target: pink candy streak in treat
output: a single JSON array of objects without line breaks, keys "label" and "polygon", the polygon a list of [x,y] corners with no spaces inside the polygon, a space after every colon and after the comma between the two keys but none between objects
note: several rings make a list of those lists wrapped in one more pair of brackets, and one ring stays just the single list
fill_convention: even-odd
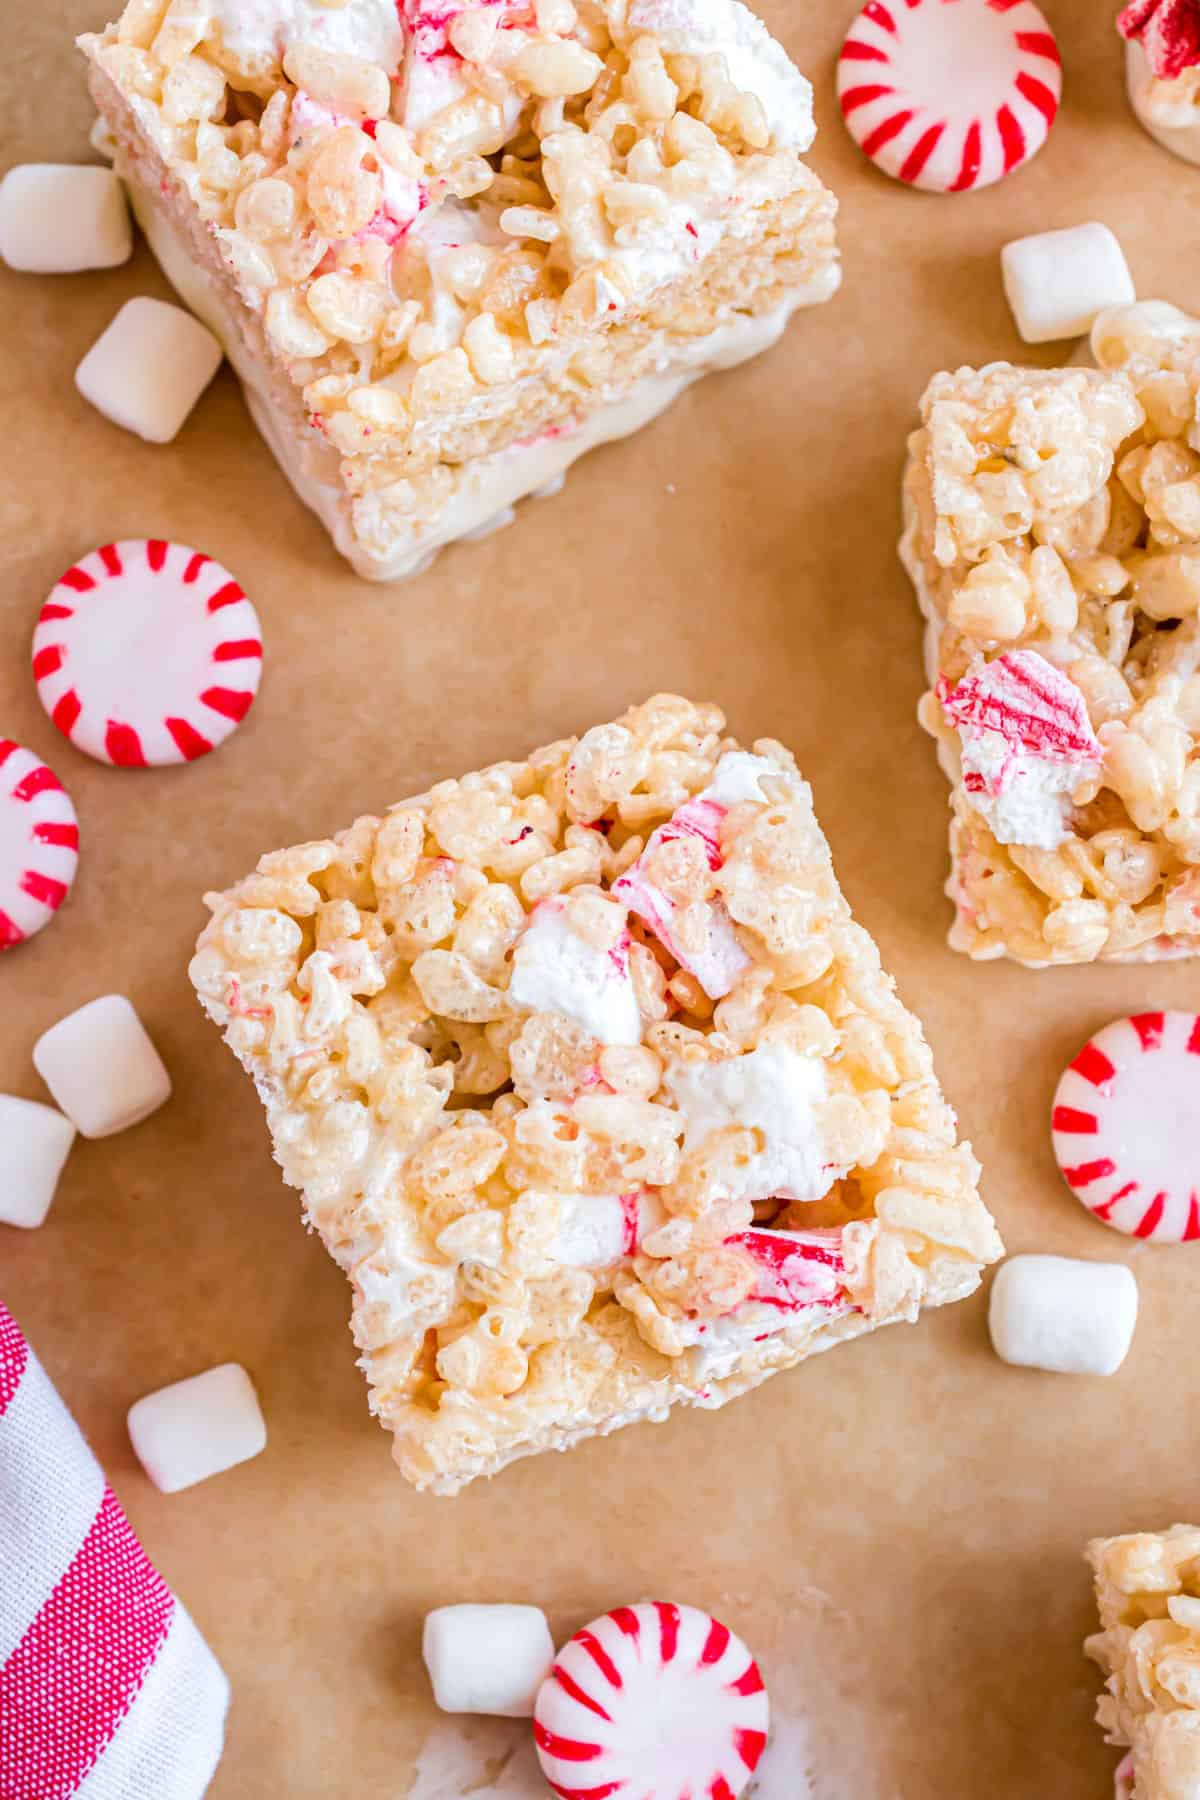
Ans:
[{"label": "pink candy streak in treat", "polygon": [[731,920],[723,904],[717,900],[708,904],[708,941],[703,953],[687,953],[675,939],[673,928],[676,905],[645,873],[648,859],[671,842],[691,837],[702,845],[710,871],[717,872],[724,863],[719,841],[721,824],[729,808],[714,800],[699,797],[682,804],[665,824],[655,829],[642,855],[613,886],[613,896],[621,900],[641,918],[683,969],[694,975],[710,999],[724,998],[751,960],[738,942]]},{"label": "pink candy streak in treat", "polygon": [[581,1630],[565,1645],[536,1698],[533,1729],[538,1756],[551,1790],[563,1800],[735,1800],[742,1793],[762,1755],[769,1726],[769,1703],[760,1671],[745,1644],[723,1624],[693,1607],[658,1602],[618,1608]]},{"label": "pink candy streak in treat", "polygon": [[1162,1242],[1192,1242],[1200,1236],[1200,1015],[1182,1012],[1151,1012],[1113,1021],[1087,1043],[1064,1072],[1055,1094],[1051,1121],[1054,1152],[1065,1181],[1083,1205],[1106,1225],[1135,1237]]},{"label": "pink candy streak in treat", "polygon": [[[397,0],[397,11],[408,33],[416,56],[422,61],[431,61],[444,57],[462,60],[448,39],[448,27],[465,8],[460,4],[426,4],[424,0]],[[534,21],[533,7],[516,4],[511,0],[482,0],[483,4],[497,7],[500,13],[499,29],[533,26]]]},{"label": "pink candy streak in treat", "polygon": [[800,1232],[751,1228],[724,1241],[750,1253],[758,1267],[757,1280],[747,1299],[786,1312],[796,1312],[811,1306],[840,1307],[848,1300],[843,1281],[846,1273],[841,1230],[833,1229]]},{"label": "pink candy streak in treat", "polygon": [[1154,75],[1160,79],[1173,80],[1200,63],[1200,0],[1133,0],[1118,17],[1117,27],[1123,37],[1140,43]]},{"label": "pink candy streak in treat", "polygon": [[1114,1773],[1114,1800],[1133,1800],[1135,1789],[1135,1769],[1133,1755],[1130,1751],[1121,1761]]}]

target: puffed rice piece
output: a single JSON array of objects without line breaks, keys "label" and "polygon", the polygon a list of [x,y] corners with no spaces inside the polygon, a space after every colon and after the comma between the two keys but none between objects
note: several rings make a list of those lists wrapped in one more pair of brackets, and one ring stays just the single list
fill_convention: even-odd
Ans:
[{"label": "puffed rice piece", "polygon": [[1129,1794],[1139,1800],[1177,1800],[1200,1791],[1200,1528],[1177,1523],[1162,1533],[1141,1533],[1091,1541],[1085,1554],[1093,1569],[1101,1630],[1086,1640],[1085,1651],[1104,1671],[1107,1692],[1097,1701],[1096,1716],[1108,1743],[1129,1747],[1130,1754],[1120,1766]]},{"label": "puffed rice piece", "polygon": [[1003,364],[936,375],[922,401],[922,427],[910,438],[901,555],[925,615],[928,689],[918,710],[952,786],[950,897],[956,910],[949,943],[977,960],[1006,956],[1032,967],[1099,960],[1151,962],[1200,952],[1200,549],[1200,322],[1163,303],[1145,302],[1104,311],[1091,332],[1094,366],[1031,371]]},{"label": "puffed rice piece", "polygon": [[[277,1161],[353,1288],[352,1328],[375,1414],[394,1435],[396,1463],[415,1486],[447,1495],[517,1458],[666,1414],[673,1404],[717,1407],[818,1350],[971,1293],[1002,1247],[977,1191],[978,1168],[938,1087],[926,1041],[841,895],[808,788],[785,747],[769,739],[739,751],[716,707],[659,694],[608,725],[431,789],[328,840],[273,853],[231,891],[206,897],[212,913],[191,965],[192,984],[264,1099]],[[738,947],[735,979],[727,962],[682,964],[712,931]],[[620,877],[640,858],[635,912]]]},{"label": "puffed rice piece", "polygon": [[548,491],[588,448],[638,429],[699,377],[767,350],[796,308],[829,300],[839,283],[833,198],[802,160],[814,137],[811,87],[740,0],[713,7],[606,0],[585,9],[557,0],[525,8],[312,0],[129,1],[115,25],[80,39],[116,165],[153,249],[194,312],[217,334],[247,390],[251,413],[298,491],[360,575],[391,581],[419,571],[446,543],[510,519],[517,499]]}]

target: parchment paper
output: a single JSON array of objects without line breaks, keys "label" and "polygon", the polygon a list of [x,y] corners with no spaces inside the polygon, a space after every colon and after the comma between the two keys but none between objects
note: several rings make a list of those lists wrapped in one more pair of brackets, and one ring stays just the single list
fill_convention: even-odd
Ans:
[{"label": "parchment paper", "polygon": [[[144,249],[126,270],[53,279],[3,274],[0,730],[42,752],[71,789],[83,824],[80,876],[66,911],[34,943],[0,959],[0,1089],[44,1098],[29,1059],[35,1037],[64,1012],[107,990],[131,995],[174,1074],[173,1102],[134,1132],[75,1148],[47,1226],[27,1235],[0,1226],[0,1287],[89,1435],[152,1555],[195,1614],[232,1678],[235,1704],[215,1800],[444,1800],[497,1783],[523,1728],[479,1727],[487,1755],[453,1765],[458,1729],[435,1714],[418,1651],[421,1615],[440,1602],[509,1599],[543,1604],[562,1635],[609,1606],[653,1594],[715,1609],[758,1649],[790,1745],[809,1744],[811,1787],[794,1747],[771,1779],[780,1800],[1102,1800],[1115,1758],[1090,1721],[1098,1678],[1079,1650],[1093,1614],[1081,1549],[1088,1536],[1200,1517],[1196,1300],[1200,1250],[1138,1246],[1092,1222],[1059,1183],[1048,1146],[1047,1109],[1058,1068],[1095,1027],[1128,1009],[1200,1004],[1200,965],[1035,973],[958,959],[944,947],[945,786],[912,713],[921,684],[919,621],[894,553],[903,442],[932,371],[1022,353],[1001,293],[997,252],[1013,235],[1098,217],[1120,234],[1142,294],[1200,306],[1196,172],[1152,145],[1128,114],[1107,3],[1048,0],[1066,64],[1066,107],[1041,158],[997,189],[946,200],[912,193],[872,173],[844,134],[833,99],[833,60],[855,0],[763,0],[767,19],[815,82],[821,131],[813,162],[841,195],[846,284],[835,303],[798,318],[774,353],[695,388],[651,430],[579,463],[560,498],[526,506],[508,532],[451,550],[411,585],[371,588],[346,570],[258,441],[226,371],[173,447],[144,447],[91,412],[72,390],[73,366],[127,296],[168,291]],[[721,700],[737,733],[787,739],[810,777],[848,897],[927,1026],[945,1084],[986,1167],[985,1192],[1009,1246],[1128,1261],[1141,1283],[1142,1317],[1127,1366],[1109,1382],[1013,1372],[991,1356],[982,1297],[819,1358],[717,1414],[693,1413],[526,1464],[454,1501],[415,1497],[394,1470],[353,1361],[344,1278],[298,1224],[298,1202],[274,1170],[256,1095],[196,1006],[184,975],[207,887],[224,887],[267,849],[325,833],[428,783],[583,727],[662,687]],[[205,549],[236,571],[260,610],[267,649],[263,691],[245,726],[219,754],[182,771],[114,772],[76,754],[42,715],[28,670],[29,638],[40,601],[66,565],[98,542],[165,535]],[[123,1412],[142,1392],[229,1358],[253,1372],[270,1427],[264,1456],[191,1492],[160,1497],[132,1458]],[[6,0],[0,11],[0,162],[86,159],[90,116],[72,33],[104,21],[104,0]]]}]

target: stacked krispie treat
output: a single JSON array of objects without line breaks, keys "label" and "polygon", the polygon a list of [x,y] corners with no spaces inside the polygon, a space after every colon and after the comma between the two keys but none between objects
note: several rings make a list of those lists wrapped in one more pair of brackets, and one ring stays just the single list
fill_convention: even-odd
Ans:
[{"label": "stacked krispie treat", "polygon": [[936,376],[923,398],[923,426],[910,441],[903,554],[927,619],[928,690],[920,709],[953,786],[950,896],[957,908],[950,943],[977,958],[1009,956],[1032,966],[1106,959],[1150,961],[1200,951],[1200,529],[1200,324],[1167,305],[1145,303],[1102,314],[1092,335],[1096,367],[1028,370],[1001,364]]},{"label": "stacked krispie treat", "polygon": [[1092,1541],[1087,1556],[1093,1567],[1102,1630],[1087,1641],[1086,1649],[1105,1671],[1108,1693],[1097,1702],[1097,1718],[1111,1743],[1132,1747],[1118,1774],[1118,1794],[1133,1800],[1183,1800],[1200,1792],[1200,1529],[1179,1524],[1160,1534],[1138,1534]]},{"label": "stacked krispie treat", "polygon": [[833,198],[800,159],[814,137],[810,86],[758,20],[736,0],[497,0],[429,5],[409,0],[130,0],[117,24],[83,40],[98,103],[143,227],[173,283],[219,336],[244,381],[253,415],[290,477],[360,573],[385,580],[413,572],[447,541],[504,520],[514,499],[552,486],[581,451],[643,425],[700,374],[738,362],[773,343],[793,308],[827,299],[838,285]]},{"label": "stacked krispie treat", "polygon": [[1002,1247],[976,1191],[977,1166],[939,1089],[923,1035],[840,893],[807,786],[778,742],[738,749],[716,708],[659,695],[615,722],[433,789],[330,839],[265,856],[254,875],[217,896],[190,972],[204,1005],[259,1088],[285,1177],[303,1191],[306,1218],[353,1281],[353,1326],[376,1413],[395,1434],[397,1462],[410,1481],[446,1494],[518,1457],[664,1414],[675,1402],[716,1407],[816,1351],[971,1292]]}]

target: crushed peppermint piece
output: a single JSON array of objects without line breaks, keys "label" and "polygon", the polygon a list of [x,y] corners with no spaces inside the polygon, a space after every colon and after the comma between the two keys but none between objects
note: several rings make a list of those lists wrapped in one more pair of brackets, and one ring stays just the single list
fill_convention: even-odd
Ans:
[{"label": "crushed peppermint piece", "polygon": [[704,903],[702,945],[684,945],[677,927],[679,904],[655,883],[648,872],[656,856],[670,843],[689,838],[700,844],[711,872],[717,872],[724,861],[719,839],[723,821],[731,806],[747,801],[764,802],[759,778],[781,773],[764,758],[737,750],[722,756],[709,787],[677,809],[669,821],[654,832],[640,858],[615,884],[613,891],[643,921],[683,968],[694,976],[710,999],[721,999],[752,962],[738,938],[732,920],[723,902],[714,898]]},{"label": "crushed peppermint piece", "polygon": [[1154,75],[1160,79],[1173,80],[1200,63],[1200,0],[1135,0],[1120,13],[1117,22],[1118,30],[1125,39],[1140,43]]},{"label": "crushed peppermint piece", "polygon": [[963,787],[1000,842],[1054,850],[1069,838],[1067,816],[1071,793],[1100,770],[1103,752],[1091,726],[1082,692],[1036,651],[1015,651],[976,665],[956,686],[943,679],[937,691],[947,716],[958,728],[962,745]]}]

